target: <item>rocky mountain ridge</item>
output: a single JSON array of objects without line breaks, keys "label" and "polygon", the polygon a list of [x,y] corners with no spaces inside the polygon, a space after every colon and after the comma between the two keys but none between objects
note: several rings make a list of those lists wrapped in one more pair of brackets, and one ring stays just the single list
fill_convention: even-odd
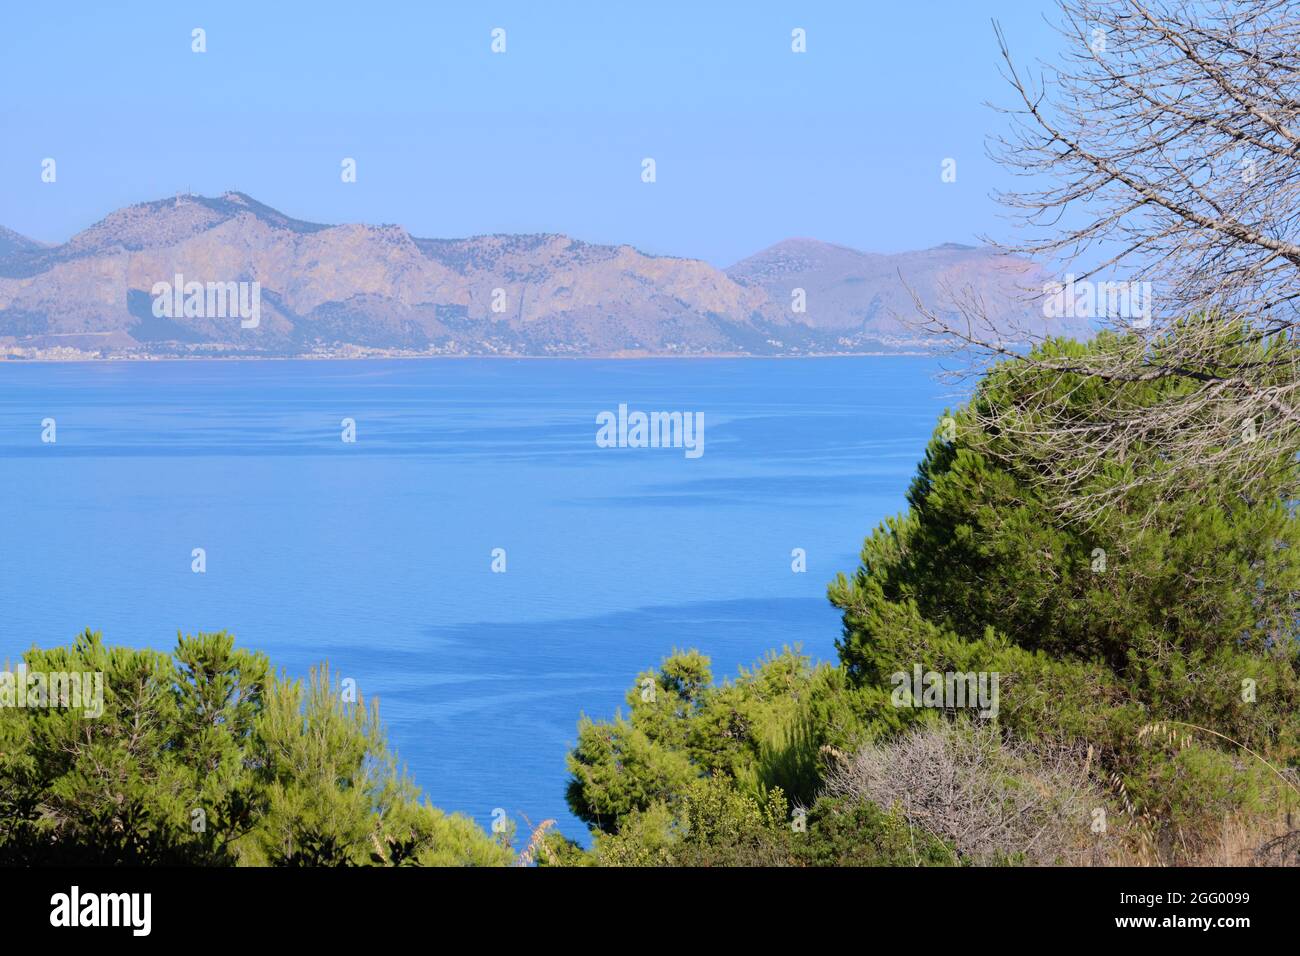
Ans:
[{"label": "rocky mountain ridge", "polygon": [[[646,254],[628,245],[596,245],[562,235],[486,235],[460,239],[418,239],[398,225],[322,224],[292,218],[238,191],[215,197],[181,196],[124,207],[59,245],[44,245],[0,227],[0,345],[16,356],[57,348],[83,350],[102,357],[233,354],[274,356],[364,354],[494,355],[792,355],[905,350],[923,345],[904,320],[913,311],[909,286],[938,307],[945,287],[975,288],[1019,322],[1042,322],[1022,293],[1043,284],[1033,264],[977,248],[952,244],[888,257],[806,239],[783,241],[723,271],[700,260]],[[178,277],[201,284],[256,283],[261,315],[253,328],[220,308],[159,309],[157,289]]]}]

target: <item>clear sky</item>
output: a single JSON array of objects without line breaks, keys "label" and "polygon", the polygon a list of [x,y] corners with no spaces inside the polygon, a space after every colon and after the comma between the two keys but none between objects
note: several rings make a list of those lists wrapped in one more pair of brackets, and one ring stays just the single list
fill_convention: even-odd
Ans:
[{"label": "clear sky", "polygon": [[[1001,20],[1020,62],[1056,55],[1058,39],[1044,21],[1048,0],[788,0],[784,2],[537,2],[107,3],[95,0],[59,5],[12,3],[0,16],[0,224],[43,241],[61,241],[120,206],[185,190],[211,195],[235,188],[301,219],[400,223],[417,236],[452,237],[492,232],[560,232],[595,242],[626,242],[650,252],[700,257],[723,267],[785,237],[806,236],[885,253],[1008,233],[988,193],[1009,180],[985,155],[985,134],[1006,124],[983,101],[1009,103],[990,20]],[[340,181],[342,158],[357,159],[357,183]],[[791,53],[791,29],[807,31],[807,53]],[[191,53],[192,28],[206,29],[207,53]],[[957,159],[957,182],[941,182],[941,162]],[[494,27],[506,29],[506,53],[490,51]],[[57,182],[41,182],[41,161],[57,161]],[[640,180],[644,157],[656,159],[656,183]]]}]

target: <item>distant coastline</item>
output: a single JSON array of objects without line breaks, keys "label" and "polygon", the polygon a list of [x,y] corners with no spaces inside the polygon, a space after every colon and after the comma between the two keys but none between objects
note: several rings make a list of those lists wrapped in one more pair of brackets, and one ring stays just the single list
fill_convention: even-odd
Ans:
[{"label": "distant coastline", "polygon": [[809,238],[785,239],[723,269],[701,260],[645,253],[629,245],[594,244],[560,234],[495,234],[456,239],[420,238],[397,225],[325,224],[293,218],[241,192],[214,197],[187,195],[123,207],[58,245],[42,244],[0,226],[0,352],[15,360],[60,361],[259,358],[538,357],[556,358],[743,357],[926,354],[928,344],[913,323],[918,303],[935,314],[954,315],[953,298],[975,297],[1008,334],[1067,331],[1060,320],[1046,319],[1041,301],[1046,278],[1037,264],[991,247],[948,242],[912,253],[871,253]]},{"label": "distant coastline", "polygon": [[432,354],[296,355],[267,355],[251,354],[229,355],[140,355],[120,354],[105,356],[86,355],[70,356],[26,356],[0,355],[0,364],[71,364],[123,362],[144,363],[169,362],[245,361],[274,362],[305,361],[340,362],[375,360],[389,361],[436,360],[462,361],[476,359],[542,361],[608,361],[717,360],[721,359],[772,360],[823,359],[873,357],[933,357],[936,352],[921,350],[900,351],[827,352],[823,353],[760,355],[745,353],[684,354],[680,355],[656,353],[642,354],[514,355],[492,354]]}]

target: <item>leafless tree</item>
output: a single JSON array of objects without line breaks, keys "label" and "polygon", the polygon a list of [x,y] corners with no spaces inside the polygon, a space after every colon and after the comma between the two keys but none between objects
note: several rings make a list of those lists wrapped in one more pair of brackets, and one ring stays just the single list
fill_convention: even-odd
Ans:
[{"label": "leafless tree", "polygon": [[[1119,334],[1111,346],[1094,354],[1022,361],[1014,366],[1025,387],[1017,402],[977,409],[982,432],[998,433],[1042,481],[1055,483],[1061,508],[1084,520],[1099,514],[1139,483],[1194,489],[1205,475],[1232,474],[1236,488],[1290,466],[1300,445],[1300,379],[1295,340],[1300,303],[1300,0],[1057,0],[1064,53],[1058,62],[1018,67],[1001,27],[994,25],[1015,105],[1003,110],[1011,129],[989,143],[993,156],[1024,181],[1023,187],[997,196],[1017,225],[1019,238],[1002,249],[1033,258],[1059,277],[1071,273],[1079,283],[1124,282],[1126,290],[1150,289],[1149,309],[1124,311],[1103,285],[1094,305],[1100,324]],[[968,374],[1023,353],[1025,341],[1052,334],[1005,328],[978,300],[951,289],[951,311],[942,314],[918,304],[919,324],[965,355]],[[1111,383],[1106,400],[1081,414],[1066,383],[1098,379]],[[1098,485],[1098,470],[1141,454],[1163,465]],[[1168,383],[1158,402],[1136,401],[1126,383]]]}]

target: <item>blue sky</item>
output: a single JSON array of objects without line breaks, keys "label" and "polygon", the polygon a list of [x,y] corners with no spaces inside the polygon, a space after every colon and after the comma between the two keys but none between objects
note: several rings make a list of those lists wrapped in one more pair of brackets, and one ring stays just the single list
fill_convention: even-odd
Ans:
[{"label": "blue sky", "polygon": [[[989,19],[1000,19],[1020,62],[1055,55],[1058,40],[1044,21],[1048,0],[915,0],[911,2],[683,2],[376,3],[70,3],[55,17],[41,4],[6,5],[0,24],[0,224],[45,241],[62,241],[117,207],[187,189],[210,195],[236,188],[304,220],[397,222],[419,236],[452,237],[491,232],[563,232],[589,241],[630,243],[649,252],[700,257],[723,267],[785,237],[808,236],[871,251],[898,251],[1009,233],[989,192],[1009,180],[985,155],[985,136],[1006,124],[983,101],[1010,104]],[[957,183],[941,183],[939,166],[946,156],[957,159]],[[342,158],[357,159],[358,182],[340,182]],[[207,30],[207,53],[190,52],[193,27]],[[794,27],[807,30],[808,53],[790,52]],[[492,54],[490,30],[506,29],[507,53]],[[41,183],[41,160],[57,160],[57,183]],[[657,182],[640,181],[644,156],[657,161]]]}]

